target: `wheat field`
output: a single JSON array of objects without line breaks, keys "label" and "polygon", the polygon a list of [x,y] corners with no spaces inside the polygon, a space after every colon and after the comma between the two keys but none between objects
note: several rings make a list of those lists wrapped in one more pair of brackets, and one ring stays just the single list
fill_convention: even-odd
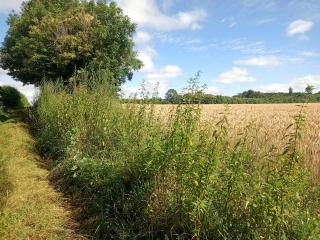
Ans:
[{"label": "wheat field", "polygon": [[[233,143],[235,144],[239,138],[239,134],[243,133],[249,124],[255,129],[254,136],[256,150],[262,155],[265,153],[263,151],[273,146],[282,150],[286,142],[285,136],[288,132],[287,127],[294,122],[293,116],[298,115],[301,110],[306,119],[306,127],[302,132],[301,148],[305,154],[305,161],[311,168],[313,172],[313,178],[320,179],[320,103],[308,103],[302,108],[302,104],[235,104],[227,105],[217,104],[201,105],[202,110],[201,119],[205,127],[214,128],[217,123],[226,114],[229,123],[228,135]],[[157,105],[157,109],[165,120],[170,110],[175,107],[172,105]]]},{"label": "wheat field", "polygon": [[[302,105],[294,104],[260,104],[258,105],[229,105],[228,115],[227,116],[230,126],[230,133],[237,134],[243,132],[246,126],[251,122],[256,126],[258,134],[257,139],[261,146],[266,146],[273,145],[277,147],[282,144],[285,144],[284,137],[286,133],[286,128],[292,123],[294,123],[292,116],[299,114]],[[306,127],[302,133],[302,139],[301,148],[306,155],[305,158],[306,163],[311,167],[314,173],[314,177],[319,178],[320,176],[320,104],[314,103],[306,104],[303,115],[306,117]],[[219,119],[219,115],[224,112],[226,107],[223,105],[203,105],[203,118],[208,123],[215,123]]]}]

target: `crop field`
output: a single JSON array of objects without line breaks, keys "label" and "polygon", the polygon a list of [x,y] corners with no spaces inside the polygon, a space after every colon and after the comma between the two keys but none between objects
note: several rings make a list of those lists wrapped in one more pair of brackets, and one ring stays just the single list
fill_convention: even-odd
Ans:
[{"label": "crop field", "polygon": [[[317,179],[320,177],[320,103],[307,103],[302,108],[302,104],[232,104],[228,105],[216,104],[209,104],[201,105],[201,120],[207,128],[214,128],[216,123],[220,121],[222,115],[226,114],[229,125],[228,130],[229,139],[234,145],[239,139],[238,135],[244,132],[247,126],[250,125],[256,130],[255,143],[260,147],[259,152],[266,148],[275,147],[281,149],[285,146],[284,136],[287,134],[287,127],[294,122],[293,116],[297,115],[301,112],[306,117],[305,128],[302,132],[301,150],[305,154],[304,159],[306,164],[311,167],[313,173],[313,177]],[[175,105],[158,105],[157,109],[164,120],[166,117]]]},{"label": "crop field", "polygon": [[[252,123],[254,127],[259,130],[256,140],[261,148],[273,145],[281,149],[285,143],[284,138],[286,133],[286,129],[290,124],[294,123],[293,116],[297,115],[301,110],[301,105],[295,104],[255,104],[253,105],[229,105],[227,117],[230,125],[229,136],[235,139],[237,134],[243,132],[248,124]],[[302,132],[302,137],[301,148],[305,155],[305,160],[307,164],[311,166],[315,176],[319,177],[320,163],[320,104],[314,103],[310,103],[305,105],[303,113],[306,118],[306,127]],[[216,123],[219,118],[219,115],[225,111],[225,105],[202,105],[202,118],[206,123],[208,127],[211,125]]]}]

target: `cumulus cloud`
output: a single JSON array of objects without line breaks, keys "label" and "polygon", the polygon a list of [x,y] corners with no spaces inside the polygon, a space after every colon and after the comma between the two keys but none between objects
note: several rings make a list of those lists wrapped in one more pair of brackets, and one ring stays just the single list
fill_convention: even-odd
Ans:
[{"label": "cumulus cloud", "polygon": [[144,66],[141,70],[140,68],[140,72],[151,72],[156,70],[157,69],[154,64],[152,60],[152,58],[157,56],[157,53],[155,49],[154,49],[150,46],[144,46],[139,49],[138,57],[144,64]]},{"label": "cumulus cloud", "polygon": [[143,72],[147,72],[156,71],[156,68],[152,60],[152,58],[156,57],[158,55],[155,49],[151,47],[148,43],[151,41],[152,37],[148,32],[142,31],[138,31],[134,38],[134,42],[137,44],[138,48],[138,58],[144,63],[144,67],[139,71]]},{"label": "cumulus cloud", "polygon": [[294,92],[304,92],[308,84],[315,86],[318,90],[320,87],[320,75],[310,75],[301,78],[297,78],[292,80],[288,83],[283,84],[275,83],[268,85],[262,85],[258,87],[257,87],[253,90],[264,92],[287,92],[290,86],[291,87],[292,87]]},{"label": "cumulus cloud", "polygon": [[286,31],[288,36],[292,36],[298,34],[302,34],[301,36],[305,36],[303,34],[305,33],[311,29],[313,25],[313,22],[309,21],[306,21],[300,19],[293,22],[287,27]]},{"label": "cumulus cloud", "polygon": [[266,86],[262,85],[260,86],[255,88],[254,90],[256,91],[265,92],[287,92],[290,86],[286,85],[288,84],[283,84],[273,83],[275,84],[265,85]]},{"label": "cumulus cloud", "polygon": [[139,87],[132,87],[127,85],[123,85],[121,88],[122,93],[124,96],[125,97],[129,97],[135,95],[133,94],[138,94],[140,89]]},{"label": "cumulus cloud", "polygon": [[223,94],[223,90],[222,89],[215,86],[212,86],[208,87],[205,91],[205,93],[216,95],[221,95]]},{"label": "cumulus cloud", "polygon": [[162,13],[157,5],[155,0],[140,0],[138,5],[136,1],[128,0],[117,0],[117,2],[122,9],[123,9],[125,14],[131,18],[133,22],[137,23],[139,27],[147,27],[158,30],[168,31],[178,29],[185,29],[190,28],[194,30],[202,28],[199,22],[205,19],[207,15],[206,11],[203,9],[196,9],[192,11],[184,12],[179,12],[175,15],[169,16]]},{"label": "cumulus cloud", "polygon": [[[173,79],[179,76],[183,73],[180,67],[171,65],[168,65],[164,67],[153,73],[149,73],[145,78],[145,88],[148,92],[153,93],[154,89],[158,83],[158,90],[159,94],[165,94],[170,87],[171,83],[170,84],[171,79]],[[131,87],[125,84],[122,88],[122,92],[123,92],[125,96],[129,96],[139,92],[140,88],[138,87]]]},{"label": "cumulus cloud", "polygon": [[266,56],[264,57],[254,58],[246,60],[238,60],[233,63],[237,64],[253,66],[262,66],[273,65],[278,66],[282,64],[282,61],[276,56]]},{"label": "cumulus cloud", "polygon": [[133,40],[134,40],[135,44],[143,44],[148,43],[151,39],[152,38],[150,34],[148,32],[142,31],[138,31],[136,35]]},{"label": "cumulus cloud", "polygon": [[312,51],[301,51],[299,54],[303,56],[309,57],[318,56],[320,55]]},{"label": "cumulus cloud", "polygon": [[182,75],[183,72],[181,68],[177,66],[168,65],[154,73],[147,74],[146,79],[145,77],[146,89],[151,92],[152,92],[155,87],[158,82],[159,84],[158,91],[160,94],[164,94],[169,89],[170,85],[170,80],[177,77]]},{"label": "cumulus cloud", "polygon": [[212,80],[212,82],[217,83],[227,83],[246,82],[253,82],[257,80],[256,78],[250,76],[249,72],[245,68],[241,68],[233,67],[232,70],[222,73],[216,78]]}]

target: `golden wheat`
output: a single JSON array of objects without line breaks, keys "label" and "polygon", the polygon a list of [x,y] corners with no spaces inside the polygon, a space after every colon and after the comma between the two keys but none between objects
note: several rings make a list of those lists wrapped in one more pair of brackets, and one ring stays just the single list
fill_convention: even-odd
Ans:
[{"label": "golden wheat", "polygon": [[[236,143],[240,137],[239,134],[244,132],[249,123],[256,130],[254,133],[256,142],[255,146],[262,156],[265,150],[267,150],[273,146],[280,150],[284,148],[287,141],[284,137],[288,132],[287,127],[294,122],[293,116],[299,114],[302,105],[296,104],[237,104],[225,106],[226,105],[202,105],[202,121],[205,127],[214,128],[217,122],[220,121],[223,115],[227,113],[227,117],[229,124],[229,128],[228,135],[231,139],[231,143]],[[302,140],[301,147],[305,154],[305,162],[313,169],[313,178],[320,178],[320,104],[316,103],[311,103],[306,105],[304,116],[306,117],[306,127],[302,133]],[[165,120],[173,106],[171,105],[157,105],[157,111]],[[226,108],[228,109],[226,113]]]}]

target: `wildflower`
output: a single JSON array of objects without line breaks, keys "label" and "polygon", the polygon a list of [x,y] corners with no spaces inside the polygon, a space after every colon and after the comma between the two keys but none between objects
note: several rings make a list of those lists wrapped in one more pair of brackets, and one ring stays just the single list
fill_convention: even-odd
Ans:
[{"label": "wildflower", "polygon": [[197,187],[199,184],[195,179],[194,181],[194,185]]}]

